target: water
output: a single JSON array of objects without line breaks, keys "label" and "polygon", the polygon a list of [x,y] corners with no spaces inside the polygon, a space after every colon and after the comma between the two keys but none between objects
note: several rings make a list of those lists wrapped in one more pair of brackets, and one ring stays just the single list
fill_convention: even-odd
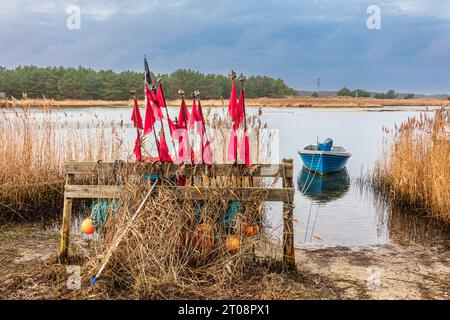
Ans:
[{"label": "water", "polygon": [[[362,187],[357,179],[372,168],[382,149],[382,126],[392,127],[427,109],[418,107],[392,107],[394,108],[372,109],[353,108],[345,109],[318,109],[314,108],[296,109],[264,109],[263,118],[269,123],[271,128],[278,128],[280,133],[280,158],[294,158],[294,172],[296,179],[296,190],[294,215],[296,222],[294,226],[295,232],[295,242],[297,246],[312,245],[326,245],[361,246],[385,244],[406,239],[402,237],[393,236],[392,229],[403,229],[393,225],[408,219],[409,213],[395,211],[396,219],[392,219],[392,209],[384,204],[367,188]],[[303,146],[328,137],[333,138],[335,145],[345,146],[352,154],[345,171],[335,175],[322,177],[309,175],[302,167],[302,162],[297,152]],[[281,226],[281,221],[273,209],[272,218],[274,226]],[[405,223],[405,228],[416,231],[423,228],[412,228]],[[399,219],[397,215],[405,215],[405,219]],[[425,228],[427,235],[429,230]]]},{"label": "water", "polygon": [[[382,204],[370,189],[362,187],[356,179],[372,168],[382,148],[382,127],[394,127],[410,117],[431,109],[419,107],[391,107],[378,109],[352,108],[331,109],[327,108],[264,108],[262,118],[268,125],[270,129],[278,130],[279,145],[273,151],[278,158],[293,158],[296,190],[294,215],[295,241],[296,246],[321,245],[363,246],[385,244],[409,240],[416,237],[410,233],[420,231],[423,235],[419,239],[430,238],[430,232],[434,227],[424,224],[409,214]],[[333,138],[335,145],[344,145],[352,154],[345,171],[329,177],[313,176],[302,170],[302,163],[297,151],[303,146],[328,137]],[[89,122],[98,119],[108,123],[114,120],[117,123],[123,122],[129,126],[127,130],[127,141],[131,146],[134,141],[134,131],[131,127],[130,108],[65,108],[54,113],[55,119],[66,123]],[[282,209],[280,204],[272,203],[269,218],[275,234],[281,235],[282,230]],[[169,108],[170,117],[175,117],[178,112],[177,108]],[[257,108],[247,108],[248,114],[257,113]],[[211,109],[215,112],[224,113],[223,109]]]}]

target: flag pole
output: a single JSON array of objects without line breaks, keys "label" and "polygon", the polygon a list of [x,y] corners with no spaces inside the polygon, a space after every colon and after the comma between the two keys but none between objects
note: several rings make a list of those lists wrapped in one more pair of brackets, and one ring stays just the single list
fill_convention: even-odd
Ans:
[{"label": "flag pole", "polygon": [[[186,127],[186,132],[187,144],[190,152],[190,143],[189,139],[187,117],[186,108],[182,106],[184,119],[184,123]],[[178,91],[178,93],[181,97],[183,102],[184,99],[185,93],[183,89],[181,88]],[[190,154],[189,155],[190,157]]]},{"label": "flag pole", "polygon": [[[147,72],[150,79],[150,81],[152,81],[150,71],[148,67],[147,58],[146,60],[146,55],[144,55],[144,93],[146,108],[147,106],[148,99],[147,97],[146,90],[148,87],[149,82],[148,81],[147,76]],[[158,155],[161,161],[160,149],[159,151],[159,143],[157,138],[156,135],[154,123],[153,124],[152,126],[153,130],[154,136],[157,149]],[[153,111],[153,106],[151,106],[152,108],[152,113]]]},{"label": "flag pole", "polygon": [[[165,106],[165,110],[167,119],[167,124],[169,128],[170,136],[170,137],[174,150],[177,159],[178,161],[178,154],[177,152],[175,143],[172,136],[171,125],[170,127],[169,119],[168,106]],[[158,84],[161,84],[161,85],[161,89],[162,87],[161,81],[162,83],[162,79],[160,78],[157,79]],[[164,127],[163,130],[163,134],[165,134],[164,131]]]},{"label": "flag pole", "polygon": [[[243,99],[243,104],[244,122],[244,126],[245,132],[247,129],[246,114],[245,103],[245,99]],[[241,87],[243,91],[245,93],[244,82],[246,79],[246,77],[241,73],[238,80],[241,82]]]},{"label": "flag pole", "polygon": [[[136,95],[136,91],[135,87],[132,87],[129,92],[133,97],[133,103],[137,100]],[[137,114],[138,114],[136,110],[135,111],[135,107],[133,104],[133,113],[136,120],[137,118]],[[137,135],[140,136],[140,130],[139,126],[140,125],[136,126]],[[140,150],[142,149],[141,144],[141,142],[139,142],[139,148]],[[141,159],[138,161],[142,161],[142,156]],[[141,155],[141,151],[140,152]],[[139,105],[138,106],[139,108]]]},{"label": "flag pole", "polygon": [[[234,154],[235,163],[233,164],[237,164],[238,160],[238,149],[237,140],[238,142],[237,135],[234,140],[233,138],[233,145],[235,140],[236,142],[236,144],[234,146],[235,156]],[[231,78],[233,83],[234,81],[235,83],[235,79],[237,76],[236,72],[232,69],[229,75]],[[234,124],[235,119],[232,119],[232,130],[234,130],[233,126]],[[236,135],[236,132],[233,133]]]}]

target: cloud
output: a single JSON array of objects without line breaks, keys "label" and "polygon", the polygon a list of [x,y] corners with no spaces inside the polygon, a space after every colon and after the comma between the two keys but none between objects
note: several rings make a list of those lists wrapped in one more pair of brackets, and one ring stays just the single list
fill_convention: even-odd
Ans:
[{"label": "cloud", "polygon": [[[275,0],[260,1],[252,0],[207,1],[179,0],[170,1],[154,0],[107,1],[93,0],[51,1],[12,0],[0,3],[0,18],[3,24],[0,33],[1,66],[14,67],[20,64],[83,66],[99,69],[112,69],[118,71],[124,69],[142,70],[143,55],[148,54],[154,72],[169,72],[181,67],[197,69],[201,71],[227,73],[232,67],[247,74],[264,74],[285,79],[288,84],[300,89],[314,87],[315,79],[321,77],[323,89],[335,89],[343,86],[364,87],[370,90],[383,90],[391,88],[409,91],[428,92],[448,90],[445,76],[450,73],[450,58],[447,54],[449,39],[447,15],[449,5],[436,1],[403,0],[395,1],[317,0],[313,1]],[[382,30],[367,30],[367,5],[379,4],[382,15]],[[81,30],[66,29],[67,5],[81,6]],[[434,77],[440,81],[429,81]]]}]

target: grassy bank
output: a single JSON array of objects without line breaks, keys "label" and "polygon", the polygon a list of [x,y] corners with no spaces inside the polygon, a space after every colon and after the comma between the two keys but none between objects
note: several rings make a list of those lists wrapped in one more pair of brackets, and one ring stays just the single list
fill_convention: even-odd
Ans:
[{"label": "grassy bank", "polygon": [[[347,107],[369,107],[402,106],[445,106],[449,104],[449,100],[442,100],[429,98],[417,99],[386,99],[364,98],[341,97],[323,98],[301,97],[290,97],[286,98],[266,98],[246,99],[246,105],[256,107],[290,107],[294,108],[311,107],[328,107],[332,108]],[[41,99],[26,99],[24,100],[0,100],[0,106],[19,107],[87,107],[110,106],[132,106],[132,100],[121,100],[117,101],[101,100],[63,100]],[[228,100],[226,99],[211,99],[202,101],[202,105],[206,107],[220,107],[228,104]],[[180,100],[168,100],[167,103],[172,106],[180,106]],[[139,105],[145,105],[142,100]]]},{"label": "grassy bank", "polygon": [[449,119],[450,112],[442,108],[431,116],[422,113],[419,117],[410,118],[399,126],[392,129],[384,128],[386,134],[384,151],[377,163],[373,178],[376,186],[384,192],[395,203],[406,206],[419,213],[423,213],[450,222],[450,191],[449,187],[450,175],[450,149],[449,132],[450,128]]}]

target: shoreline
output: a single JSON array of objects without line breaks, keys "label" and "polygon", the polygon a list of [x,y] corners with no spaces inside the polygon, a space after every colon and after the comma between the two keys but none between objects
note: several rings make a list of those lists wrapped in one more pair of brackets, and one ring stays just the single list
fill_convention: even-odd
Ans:
[{"label": "shoreline", "polygon": [[[437,107],[450,105],[450,100],[432,99],[386,99],[364,98],[337,97],[325,98],[298,97],[291,97],[287,98],[264,98],[246,99],[246,106],[251,107],[294,108],[376,108],[394,106],[422,106]],[[122,107],[127,106],[131,107],[133,104],[133,100],[121,100],[117,101],[97,100],[63,100],[41,99],[24,99],[20,100],[0,100],[0,107],[40,107],[45,108],[56,107],[60,108],[79,107]],[[226,107],[228,104],[228,99],[210,99],[201,101],[203,107]],[[176,100],[167,100],[167,105],[172,106],[179,106],[182,100],[178,99]],[[144,101],[140,99],[139,104],[143,107]]]},{"label": "shoreline", "polygon": [[[396,300],[403,299],[449,299],[447,280],[450,273],[450,268],[445,263],[450,256],[444,244],[436,244],[429,246],[423,246],[416,244],[404,245],[392,244],[386,245],[358,247],[344,246],[305,248],[296,248],[297,270],[302,276],[301,284],[290,274],[276,273],[262,273],[263,279],[268,283],[265,291],[260,288],[252,289],[254,279],[243,279],[242,293],[238,300],[250,295],[256,299],[273,298],[280,294],[289,299],[367,299],[371,300],[386,299]],[[4,226],[0,242],[0,253],[4,262],[0,267],[0,299],[87,299],[81,292],[66,289],[67,274],[66,267],[56,263],[55,254],[59,236],[58,227],[47,228],[31,223],[21,223]],[[73,244],[80,248],[86,248],[88,241],[76,236]],[[118,297],[127,299],[129,292],[119,290],[115,293]],[[79,261],[83,261],[82,256],[78,256]],[[99,294],[97,298],[106,299]],[[379,281],[375,278],[370,275],[378,276]],[[285,291],[287,285],[289,292]]]}]

